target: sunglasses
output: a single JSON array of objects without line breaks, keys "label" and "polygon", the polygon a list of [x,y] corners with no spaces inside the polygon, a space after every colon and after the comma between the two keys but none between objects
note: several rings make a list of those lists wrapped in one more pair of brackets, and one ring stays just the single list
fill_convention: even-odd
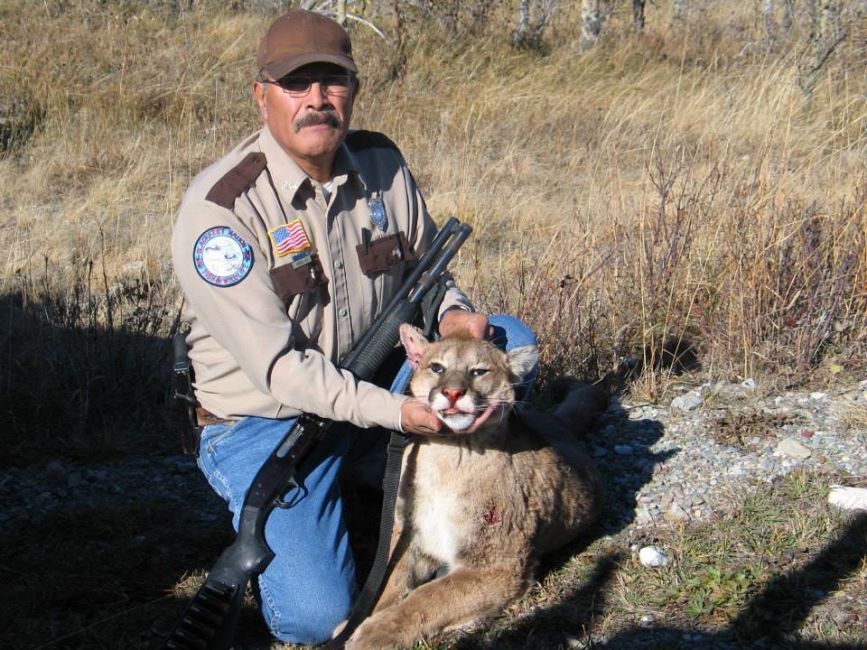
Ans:
[{"label": "sunglasses", "polygon": [[313,83],[318,83],[325,95],[346,96],[354,80],[354,76],[347,74],[336,74],[332,73],[315,75],[291,73],[277,80],[265,80],[261,83],[276,85],[291,96],[296,97],[305,96],[310,90]]}]

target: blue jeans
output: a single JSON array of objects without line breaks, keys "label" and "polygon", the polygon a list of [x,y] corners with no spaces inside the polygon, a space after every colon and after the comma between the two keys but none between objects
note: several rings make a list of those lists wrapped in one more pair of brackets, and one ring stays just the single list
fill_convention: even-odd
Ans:
[{"label": "blue jeans", "polygon": [[[258,591],[264,618],[272,634],[281,641],[309,645],[322,643],[331,638],[334,628],[348,617],[356,594],[355,565],[344,520],[338,478],[344,458],[355,437],[366,433],[344,423],[335,423],[295,474],[299,488],[292,488],[283,498],[291,507],[274,509],[265,524],[265,540],[276,556],[258,578]],[[287,432],[294,421],[248,417],[237,421],[207,426],[202,432],[198,464],[211,486],[228,504],[236,531],[245,495],[259,469]],[[509,316],[490,316],[495,342],[505,350],[536,343],[535,336],[521,321]],[[403,392],[411,374],[410,366],[405,362],[391,384],[391,392]],[[520,399],[526,399],[535,376],[535,368],[519,387]]]}]

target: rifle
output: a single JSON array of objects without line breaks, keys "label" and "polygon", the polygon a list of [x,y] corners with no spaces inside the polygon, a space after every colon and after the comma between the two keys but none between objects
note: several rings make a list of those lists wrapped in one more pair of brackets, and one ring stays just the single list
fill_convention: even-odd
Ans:
[{"label": "rifle", "polygon": [[[168,650],[228,650],[232,643],[248,581],[266,568],[275,555],[264,540],[265,521],[288,489],[295,486],[294,477],[297,468],[323,437],[332,422],[307,413],[300,415],[257,473],[247,493],[242,507],[236,539],[221,555],[175,626],[164,647]],[[473,229],[452,217],[445,224],[386,308],[339,364],[362,380],[370,380],[398,343],[400,323],[414,321],[428,292],[441,281],[449,263]]]},{"label": "rifle", "polygon": [[188,353],[186,341],[187,330],[181,329],[172,338],[172,383],[175,408],[183,409],[185,422],[181,432],[182,451],[185,455],[194,456],[198,454],[199,441],[201,430],[197,422],[196,409],[199,405],[193,390],[193,372]]}]

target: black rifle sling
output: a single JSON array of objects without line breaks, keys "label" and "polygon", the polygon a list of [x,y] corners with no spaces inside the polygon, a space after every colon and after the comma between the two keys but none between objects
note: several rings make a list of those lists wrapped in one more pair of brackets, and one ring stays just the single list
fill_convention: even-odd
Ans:
[{"label": "black rifle sling", "polygon": [[378,543],[375,557],[371,569],[355,603],[346,624],[339,634],[324,646],[322,650],[340,650],[351,635],[371,612],[377,601],[383,587],[388,564],[395,508],[400,480],[403,453],[406,443],[406,436],[393,430],[389,442],[386,466],[383,482],[383,499]]}]

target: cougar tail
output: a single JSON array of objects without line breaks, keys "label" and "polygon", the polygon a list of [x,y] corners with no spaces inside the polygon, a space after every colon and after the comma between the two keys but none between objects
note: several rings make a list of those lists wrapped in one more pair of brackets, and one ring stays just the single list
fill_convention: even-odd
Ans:
[{"label": "cougar tail", "polygon": [[563,427],[571,431],[572,435],[582,436],[589,432],[597,423],[599,417],[608,407],[610,398],[608,392],[602,387],[594,385],[567,376],[556,379],[552,388],[556,402],[549,410],[551,415],[562,423]]},{"label": "cougar tail", "polygon": [[604,388],[586,383],[571,377],[559,377],[554,383],[551,389],[556,403],[549,408],[541,409],[528,405],[516,412],[524,423],[550,443],[564,443],[580,439],[595,427],[601,414],[608,408],[609,394]]}]

